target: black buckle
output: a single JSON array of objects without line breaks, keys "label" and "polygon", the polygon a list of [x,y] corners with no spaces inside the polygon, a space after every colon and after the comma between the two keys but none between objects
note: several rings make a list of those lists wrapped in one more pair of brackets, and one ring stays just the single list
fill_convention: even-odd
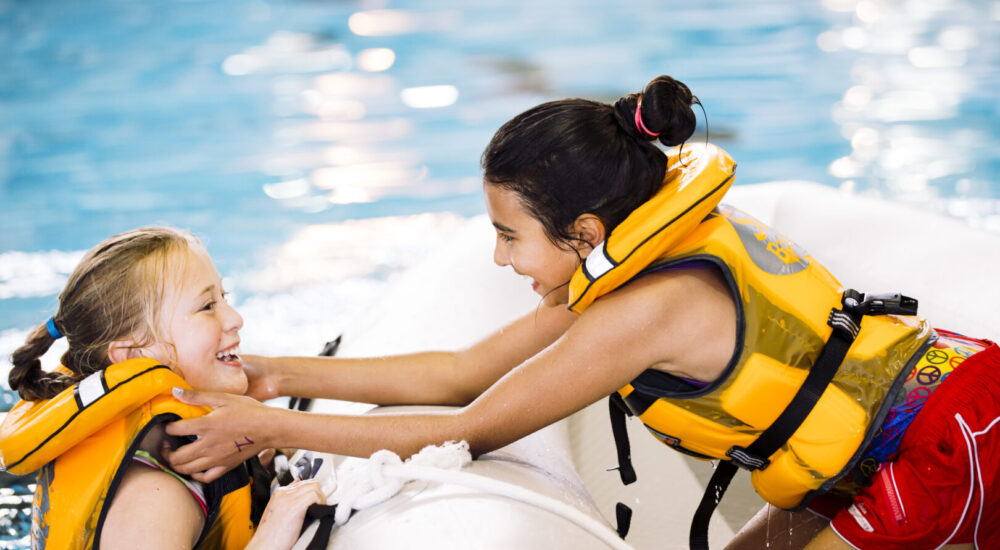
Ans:
[{"label": "black buckle", "polygon": [[916,315],[918,308],[918,300],[896,293],[864,294],[849,289],[844,293],[843,304],[846,310],[862,315],[883,315],[887,314],[910,315]]},{"label": "black buckle", "polygon": [[760,470],[767,468],[770,463],[769,459],[761,457],[757,455],[748,452],[746,448],[739,446],[733,446],[726,452],[726,456],[730,457],[732,462],[738,466],[749,471]]}]

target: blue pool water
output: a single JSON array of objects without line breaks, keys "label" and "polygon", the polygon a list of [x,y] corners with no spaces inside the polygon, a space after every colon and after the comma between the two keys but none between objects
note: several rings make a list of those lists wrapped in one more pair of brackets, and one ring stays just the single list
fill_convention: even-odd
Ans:
[{"label": "blue pool water", "polygon": [[1000,93],[1000,7],[985,0],[926,0],[902,3],[877,0],[722,0],[685,4],[652,0],[489,1],[461,8],[439,0],[242,1],[0,0],[0,355],[6,356],[23,341],[26,331],[55,312],[55,296],[81,252],[111,234],[136,226],[162,223],[189,229],[205,241],[246,319],[245,350],[310,353],[380,295],[393,276],[457,227],[462,217],[483,213],[477,159],[494,130],[511,116],[541,101],[572,95],[611,101],[665,72],[687,83],[706,107],[711,138],[739,161],[738,184],[799,178],[892,198],[1000,231]]},{"label": "blue pool water", "polygon": [[[571,95],[611,100],[643,86],[653,75],[669,73],[688,83],[706,106],[712,139],[728,149],[740,164],[739,184],[780,179],[805,179],[877,193],[955,213],[976,223],[998,225],[995,201],[942,199],[1000,198],[998,174],[998,8],[986,1],[930,1],[905,4],[865,0],[713,2],[695,8],[656,2],[577,1],[560,3],[503,0],[459,10],[444,2],[166,1],[16,2],[0,2],[0,205],[0,331],[26,328],[48,316],[61,279],[44,270],[65,271],[73,259],[60,260],[47,251],[79,252],[114,232],[143,224],[166,223],[189,229],[206,240],[224,275],[254,270],[302,227],[346,220],[446,211],[466,215],[481,212],[477,157],[494,130],[510,116],[540,101]],[[437,107],[419,108],[420,92]]]}]

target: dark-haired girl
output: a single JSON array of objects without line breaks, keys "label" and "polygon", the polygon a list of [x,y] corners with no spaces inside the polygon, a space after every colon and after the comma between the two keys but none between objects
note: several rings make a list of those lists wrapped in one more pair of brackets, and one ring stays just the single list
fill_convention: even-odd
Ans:
[{"label": "dark-haired girl", "polygon": [[[611,105],[576,98],[546,103],[514,117],[497,131],[482,156],[486,210],[497,232],[494,261],[526,277],[543,300],[541,307],[466,350],[363,359],[249,357],[250,396],[261,399],[287,395],[389,404],[450,404],[460,408],[440,413],[351,416],[315,415],[269,408],[250,398],[185,392],[184,401],[215,408],[213,414],[169,425],[167,433],[200,437],[169,455],[177,470],[207,481],[264,446],[310,448],[362,457],[384,448],[406,455],[447,440],[466,440],[475,454],[499,448],[610,395],[668,445],[684,452],[753,470],[752,481],[763,498],[778,508],[795,509],[826,493],[856,495],[835,509],[832,527],[807,512],[782,512],[794,526],[792,544],[819,547],[919,547],[978,541],[981,546],[1000,545],[995,486],[1000,350],[993,344],[931,329],[906,297],[871,295],[847,289],[795,244],[749,216],[718,203],[732,181],[734,162],[718,147],[686,143],[695,130],[694,98],[687,86],[665,75]],[[915,383],[913,373],[941,355],[962,369],[919,390],[941,395],[917,404],[904,399]],[[733,544],[764,547],[761,522],[751,525]],[[914,475],[913,459],[941,476],[930,486]],[[237,451],[232,444],[249,433],[256,445]],[[922,425],[919,443],[908,440],[910,423]],[[928,499],[925,492],[944,486],[947,494]],[[948,449],[937,454],[915,452],[913,448]],[[654,141],[673,148],[664,154]]]}]

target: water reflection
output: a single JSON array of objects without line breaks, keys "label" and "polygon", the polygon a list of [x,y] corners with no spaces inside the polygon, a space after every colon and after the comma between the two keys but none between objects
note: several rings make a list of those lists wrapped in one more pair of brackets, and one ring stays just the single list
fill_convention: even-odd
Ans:
[{"label": "water reflection", "polygon": [[311,177],[313,185],[321,189],[330,190],[329,201],[335,204],[348,204],[358,202],[371,202],[387,195],[395,188],[405,189],[418,183],[427,176],[426,168],[413,166],[407,163],[387,162],[324,167],[314,170]]},{"label": "water reflection", "polygon": [[[970,0],[813,0],[719,1],[707,6],[641,0],[623,11],[616,3],[582,0],[559,3],[512,0],[449,7],[404,0],[162,2],[0,2],[0,199],[0,251],[83,250],[116,231],[148,223],[173,223],[207,238],[223,271],[244,267],[304,226],[359,218],[451,210],[470,215],[481,212],[478,158],[493,132],[513,114],[545,100],[576,96],[611,101],[644,85],[655,74],[670,73],[689,84],[705,105],[712,138],[741,161],[738,184],[791,179],[813,180],[936,207],[940,201],[953,214],[995,220],[996,179],[998,59],[997,4]],[[26,326],[38,318],[35,303],[2,316],[3,328]]]},{"label": "water reflection", "polygon": [[[461,139],[463,128],[511,115],[510,101],[526,106],[534,99],[575,94],[569,81],[588,82],[579,75],[583,66],[610,67],[626,75],[636,71],[628,47],[599,39],[586,45],[565,41],[519,51],[507,38],[502,57],[491,49],[498,37],[490,7],[444,10],[381,6],[352,12],[345,20],[351,36],[324,43],[323,37],[278,32],[261,45],[229,57],[222,67],[232,76],[285,69],[284,74],[319,73],[307,80],[286,80],[277,103],[286,106],[280,113],[290,121],[275,132],[276,139],[290,148],[307,149],[313,146],[362,146],[377,157],[381,152],[402,149],[415,153],[405,160],[341,159],[317,165],[317,155],[297,155],[310,160],[293,171],[278,171],[263,190],[287,207],[322,209],[319,201],[302,199],[323,195],[330,204],[347,205],[415,195],[415,183],[446,191],[444,173],[428,143],[427,125],[448,124],[468,156],[462,160],[466,179],[481,144]],[[847,145],[846,154],[826,157],[827,175],[847,190],[880,194],[925,206],[939,197],[992,197],[996,192],[977,140],[987,143],[997,140],[989,128],[956,124],[990,84],[981,71],[996,59],[979,60],[994,38],[987,36],[995,17],[983,3],[955,1],[820,0],[829,13],[813,37],[813,48],[848,63],[830,119]],[[788,67],[801,66],[802,34],[811,21],[780,1],[762,7],[770,22],[785,22],[780,32],[767,33],[759,16],[750,18],[740,6],[725,4],[710,12],[693,9],[673,9],[670,30],[657,36],[666,43],[684,40],[684,32],[727,30],[738,41],[760,34],[754,45],[713,55],[714,39],[701,45],[700,64],[678,64],[676,72],[662,64],[648,72],[674,72],[689,81],[710,106],[710,117],[724,146],[749,153],[756,159],[748,175],[776,179],[798,178],[828,180],[817,173],[802,170],[800,157],[815,153],[792,149],[785,154],[762,154],[756,144],[770,140],[772,149],[794,142],[833,149],[820,135],[805,131],[822,110],[771,100],[778,91],[772,82],[796,78]],[[538,31],[553,11],[522,6],[518,16],[526,34]],[[731,95],[735,81],[744,97],[758,99],[742,113],[727,113],[726,103],[712,102],[713,96]],[[418,60],[405,46],[432,36],[441,45]],[[984,200],[977,219],[983,224],[996,224],[996,201]],[[581,10],[572,19],[600,36],[600,19]],[[579,94],[611,100],[637,84]],[[266,161],[270,166],[290,157],[285,152]],[[300,59],[293,64],[285,57],[295,51]],[[488,128],[476,128],[476,135],[488,136]],[[442,111],[427,117],[417,110]],[[422,136],[420,143],[406,143],[415,136]],[[505,96],[499,112],[494,101]]]},{"label": "water reflection", "polygon": [[433,86],[427,86],[404,88],[400,93],[402,101],[408,106],[414,108],[433,108],[450,106],[456,102],[458,98],[458,90],[455,86],[449,85],[437,85]]},{"label": "water reflection", "polygon": [[250,48],[242,53],[231,55],[224,60],[221,68],[224,73],[233,76],[240,76],[258,73],[311,73],[335,70],[349,70],[353,60],[343,44],[326,45],[310,34],[303,33],[282,32],[274,33],[263,45]]},{"label": "water reflection", "polygon": [[394,64],[396,56],[394,50],[387,48],[371,48],[360,51],[356,58],[356,63],[359,69],[368,72],[376,72],[388,70]]},{"label": "water reflection", "polygon": [[428,12],[408,11],[392,9],[375,9],[377,10],[360,11],[351,15],[348,20],[348,25],[352,33],[361,36],[370,36],[375,37],[396,35],[419,32],[451,31],[459,25],[460,17],[459,13],[455,11],[440,11]]},{"label": "water reflection", "polygon": [[[978,224],[1000,228],[1000,210],[996,200],[989,200],[996,176],[988,159],[981,157],[982,146],[995,141],[995,127],[968,118],[968,124],[952,125],[945,123],[984,107],[981,94],[995,83],[988,64],[996,61],[996,53],[986,53],[983,41],[995,42],[996,16],[985,2],[893,2],[878,0],[823,0],[824,8],[851,16],[851,25],[833,27],[818,34],[817,47],[833,55],[852,50],[851,82],[833,111],[833,119],[841,128],[841,135],[850,142],[850,154],[831,161],[828,173],[842,181],[842,187],[852,191],[875,193],[924,205],[946,196],[945,211],[970,217]],[[981,196],[978,209],[969,209],[971,196]]]}]

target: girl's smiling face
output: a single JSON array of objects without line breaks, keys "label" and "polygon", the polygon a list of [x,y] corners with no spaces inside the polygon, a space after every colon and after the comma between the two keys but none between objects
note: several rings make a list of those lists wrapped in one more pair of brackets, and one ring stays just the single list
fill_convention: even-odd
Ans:
[{"label": "girl's smiling face", "polygon": [[559,246],[550,239],[541,223],[528,212],[516,192],[485,182],[484,191],[487,212],[497,232],[494,260],[498,266],[511,266],[516,273],[531,278],[533,290],[544,298],[546,305],[564,304],[568,302],[568,282],[589,249],[581,251],[567,245]]},{"label": "girl's smiling face", "polygon": [[239,330],[243,324],[243,319],[226,301],[221,278],[207,253],[199,247],[191,247],[186,250],[178,251],[168,264],[175,268],[173,276],[168,276],[164,285],[161,307],[157,316],[157,331],[164,341],[146,348],[144,355],[150,356],[169,366],[181,375],[196,390],[244,394],[248,383],[239,354]]}]

